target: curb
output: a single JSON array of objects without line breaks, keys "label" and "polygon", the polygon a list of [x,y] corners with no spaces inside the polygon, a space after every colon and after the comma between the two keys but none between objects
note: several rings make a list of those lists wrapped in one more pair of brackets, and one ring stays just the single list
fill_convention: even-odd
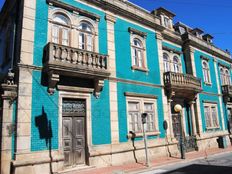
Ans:
[{"label": "curb", "polygon": [[181,164],[191,162],[202,159],[207,159],[208,157],[212,157],[219,156],[224,154],[231,153],[231,151],[226,151],[224,152],[220,152],[215,154],[207,155],[207,157],[204,156],[191,159],[187,159],[178,161],[175,161],[168,163],[165,164],[165,163],[158,166],[153,166],[145,169],[130,171],[124,171],[124,173],[122,174],[139,174],[145,172],[147,172],[159,169],[165,166],[170,166],[176,164]]}]

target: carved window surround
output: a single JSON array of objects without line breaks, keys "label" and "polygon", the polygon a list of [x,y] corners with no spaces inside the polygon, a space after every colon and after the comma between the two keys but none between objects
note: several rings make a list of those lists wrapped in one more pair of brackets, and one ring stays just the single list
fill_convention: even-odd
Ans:
[{"label": "carved window surround", "polygon": [[131,34],[135,34],[145,38],[147,37],[147,33],[143,32],[133,28],[129,27],[128,30]]},{"label": "carved window surround", "polygon": [[164,50],[169,51],[167,52],[172,52],[179,55],[183,54],[183,52],[175,49],[171,48],[168,47],[163,45],[162,48]]},{"label": "carved window surround", "polygon": [[97,15],[93,13],[88,12],[90,11],[83,10],[81,9],[70,5],[56,0],[47,0],[47,3],[52,6],[58,7],[66,10],[69,11],[82,15],[87,17],[98,21],[100,20],[100,16]]}]

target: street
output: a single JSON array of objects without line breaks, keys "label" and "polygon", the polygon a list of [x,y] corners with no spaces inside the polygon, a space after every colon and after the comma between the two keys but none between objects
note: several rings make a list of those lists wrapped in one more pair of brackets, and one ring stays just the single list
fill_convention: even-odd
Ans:
[{"label": "street", "polygon": [[140,174],[223,174],[232,173],[232,153],[227,153],[225,154],[215,155],[207,158],[205,159],[196,160],[188,162],[189,161],[185,162],[182,163],[169,165],[167,166],[154,169],[151,171],[137,173]]}]

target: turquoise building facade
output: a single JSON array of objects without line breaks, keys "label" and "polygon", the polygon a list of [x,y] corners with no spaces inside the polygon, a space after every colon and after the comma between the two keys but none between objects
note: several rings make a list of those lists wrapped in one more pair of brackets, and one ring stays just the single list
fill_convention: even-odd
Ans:
[{"label": "turquoise building facade", "polygon": [[[173,156],[180,157],[180,136],[184,136],[185,152],[200,151],[210,148],[225,147],[230,146],[232,121],[231,58],[230,54],[217,48],[212,42],[212,36],[197,28],[193,29],[182,23],[173,24],[174,13],[162,8],[149,12],[127,1],[117,0],[112,1],[70,0],[24,0],[24,2],[15,2],[11,4],[19,9],[17,20],[11,24],[16,27],[12,42],[15,49],[8,52],[14,56],[5,67],[10,67],[8,73],[4,70],[5,77],[2,81],[1,88],[2,95],[1,102],[2,107],[1,134],[1,171],[5,174],[9,174],[12,170],[17,174],[27,171],[32,174],[39,173],[59,172],[72,168],[77,171],[80,166],[95,166],[99,167],[145,161],[143,138],[143,131],[146,131],[150,156],[151,160],[170,155],[167,151],[167,147]],[[4,27],[11,13],[8,9],[11,5],[7,2],[4,6],[0,16],[0,28],[5,32]],[[146,113],[146,124],[142,123],[141,115]],[[176,112],[176,105],[181,105],[181,110]],[[3,60],[7,54],[1,56]]]}]

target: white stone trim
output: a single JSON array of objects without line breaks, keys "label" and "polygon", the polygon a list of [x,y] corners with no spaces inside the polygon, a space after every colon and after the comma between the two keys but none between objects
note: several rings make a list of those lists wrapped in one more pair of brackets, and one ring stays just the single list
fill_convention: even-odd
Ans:
[{"label": "white stone trim", "polygon": [[131,97],[127,96],[126,99],[126,111],[127,125],[128,135],[129,133],[129,129],[130,125],[129,127],[128,109],[129,108],[128,106],[128,102],[138,102],[140,105],[139,112],[142,113],[144,112],[144,103],[150,103],[154,104],[154,124],[156,129],[155,132],[158,132],[159,130],[159,120],[158,116],[159,116],[157,103],[157,99],[151,99],[140,97]]},{"label": "white stone trim", "polygon": [[59,111],[58,115],[59,119],[58,137],[59,143],[59,150],[62,154],[63,152],[63,147],[62,130],[62,99],[64,98],[81,99],[85,99],[86,101],[86,133],[87,141],[86,143],[88,147],[91,146],[92,146],[92,126],[91,119],[92,121],[91,112],[91,94],[82,93],[76,92],[71,92],[59,91]]}]

